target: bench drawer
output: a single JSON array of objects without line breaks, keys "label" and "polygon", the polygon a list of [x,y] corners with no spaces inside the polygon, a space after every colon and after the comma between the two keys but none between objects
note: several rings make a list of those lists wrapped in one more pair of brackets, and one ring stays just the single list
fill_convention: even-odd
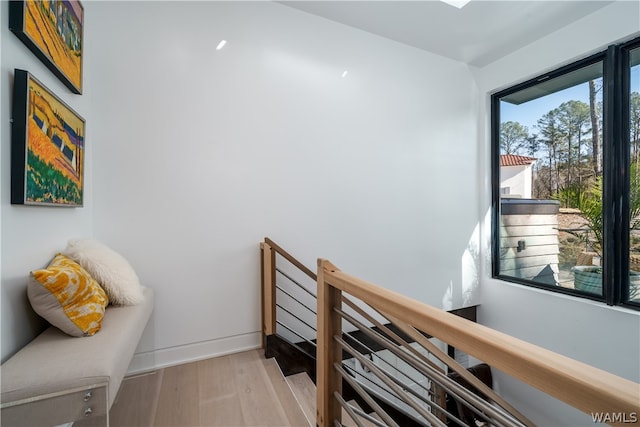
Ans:
[{"label": "bench drawer", "polygon": [[3,403],[1,413],[2,424],[9,426],[54,426],[76,420],[99,418],[108,414],[107,383],[83,388],[65,391],[44,396],[40,396],[13,403]]}]

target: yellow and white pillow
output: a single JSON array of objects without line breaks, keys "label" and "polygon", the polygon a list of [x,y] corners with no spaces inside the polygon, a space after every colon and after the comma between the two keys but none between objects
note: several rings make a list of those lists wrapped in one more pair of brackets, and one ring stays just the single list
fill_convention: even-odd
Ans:
[{"label": "yellow and white pillow", "polygon": [[106,294],[97,282],[77,263],[63,255],[57,254],[47,268],[31,272],[31,276],[27,288],[28,297],[34,310],[50,323],[71,336],[88,336],[93,335],[100,330],[105,309],[109,302]]}]

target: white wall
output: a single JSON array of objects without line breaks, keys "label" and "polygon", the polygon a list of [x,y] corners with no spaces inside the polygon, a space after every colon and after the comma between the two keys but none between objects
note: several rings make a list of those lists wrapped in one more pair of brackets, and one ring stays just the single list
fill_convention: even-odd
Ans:
[{"label": "white wall", "polygon": [[[454,307],[475,303],[478,214],[476,120],[476,89],[467,66],[270,2],[89,2],[86,16],[96,36],[85,48],[98,53],[86,68],[91,77],[93,142],[95,235],[129,258],[145,284],[156,289],[156,310],[133,370],[259,345],[259,240],[268,235],[315,270],[317,257],[326,257],[345,270],[437,306]],[[229,41],[223,51],[214,50],[221,38]]]},{"label": "white wall", "polygon": [[532,192],[532,165],[521,165],[517,166],[502,166],[500,169],[500,188],[509,187],[510,189],[509,196],[518,196],[522,198],[531,198]]},{"label": "white wall", "polygon": [[[8,28],[8,2],[2,1],[0,5],[0,25],[1,67],[0,98],[1,128],[0,169],[2,175],[0,180],[1,250],[1,356],[3,361],[34,337],[46,325],[31,309],[26,296],[26,281],[30,271],[47,265],[55,253],[64,249],[69,238],[91,235],[93,223],[92,158],[94,135],[93,116],[90,110],[92,95],[88,89],[82,96],[72,94],[31,52]],[[39,207],[15,206],[10,204],[10,173],[11,133],[10,124],[13,94],[13,76],[15,68],[27,70],[87,120],[87,143],[85,163],[85,181],[84,208]],[[85,64],[92,62],[96,52],[88,51],[84,58]],[[90,28],[85,35],[85,43],[92,45],[92,32]],[[85,85],[91,86],[92,75],[85,75]]]},{"label": "white wall", "polygon": [[[624,39],[640,30],[640,12],[638,2],[617,2],[488,66],[474,73],[484,100],[479,131],[483,161],[482,209],[486,214],[482,229],[483,255],[479,320],[483,324],[637,382],[640,378],[638,363],[640,359],[640,313],[572,297],[564,296],[490,279],[490,178],[489,97],[491,93],[601,50],[611,43]],[[503,375],[496,375],[496,385],[507,398],[539,425],[546,426],[573,425],[587,425],[593,422],[590,416],[581,413]]]},{"label": "white wall", "polygon": [[[478,269],[484,270],[480,322],[638,382],[638,314],[585,301],[498,282],[489,278],[489,193],[488,92],[503,88],[597,50],[639,28],[636,2],[615,4],[508,57],[471,74],[464,65],[271,3],[177,2],[84,2],[86,14],[85,41],[85,94],[75,97],[2,25],[2,81],[0,86],[2,123],[9,122],[13,67],[28,69],[87,119],[86,207],[71,209],[14,207],[9,204],[9,143],[0,148],[1,192],[2,358],[17,350],[42,326],[28,307],[23,287],[29,271],[42,265],[72,237],[93,234],[129,258],[144,283],[157,291],[156,311],[145,334],[134,370],[168,364],[257,345],[259,328],[258,241],[267,234],[313,268],[317,257],[326,257],[345,270],[437,306],[452,308],[477,302]],[[499,375],[496,384],[541,424],[584,424],[585,417]],[[0,22],[7,22],[7,2],[1,2]],[[230,42],[223,51],[213,49],[222,37]],[[10,141],[9,127],[1,126],[2,141]],[[481,267],[477,262],[480,249],[484,255]],[[481,230],[483,247],[477,247]]]},{"label": "white wall", "polygon": [[[0,184],[0,287],[2,287],[3,280],[2,271],[2,225],[2,195],[4,187]],[[0,315],[0,362],[4,360],[5,353],[2,350],[3,346],[1,337],[4,336],[4,330],[2,326],[3,323],[1,313]],[[7,125],[4,125],[5,117],[2,112],[2,108],[0,105],[0,138],[4,137],[4,129]],[[0,177],[2,177],[1,181],[5,180],[3,173],[2,150],[0,148]],[[2,40],[0,40],[0,68],[1,70],[2,48]],[[2,84],[0,82],[0,101],[4,93]],[[3,296],[3,292],[0,290],[0,310],[2,306]],[[0,20],[3,15],[4,7],[0,5]]]}]

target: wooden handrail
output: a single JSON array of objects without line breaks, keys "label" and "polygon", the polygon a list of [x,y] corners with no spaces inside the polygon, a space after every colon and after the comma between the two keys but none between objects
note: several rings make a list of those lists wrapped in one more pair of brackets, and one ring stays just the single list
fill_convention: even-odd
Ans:
[{"label": "wooden handrail", "polygon": [[317,280],[317,275],[311,270],[282,248],[272,240],[265,236],[265,241],[271,248],[288,261],[296,267],[303,272],[309,277],[315,281]]},{"label": "wooden handrail", "polygon": [[[335,330],[335,321],[329,320],[325,312],[336,299],[336,295],[344,292],[357,298],[383,313],[396,318],[481,360],[493,367],[538,389],[588,414],[599,413],[637,415],[640,411],[640,384],[631,381],[599,369],[446,312],[342,272],[328,261],[320,259],[318,263],[318,296],[328,294],[333,302],[318,300],[318,336],[319,352],[318,371],[323,373],[318,378],[318,425],[323,426],[329,414],[335,412],[320,393],[328,387],[321,385],[321,380],[331,377],[324,371],[329,368],[321,365],[322,353],[328,361],[333,359],[331,349],[322,349],[322,345],[336,347],[328,338]],[[333,385],[329,384],[328,389],[332,392]]]}]

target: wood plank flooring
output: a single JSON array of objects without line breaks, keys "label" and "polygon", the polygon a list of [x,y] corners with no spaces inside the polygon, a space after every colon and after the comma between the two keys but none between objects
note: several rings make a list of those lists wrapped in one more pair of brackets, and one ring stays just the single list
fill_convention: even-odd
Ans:
[{"label": "wood plank flooring", "polygon": [[[315,427],[316,397],[316,386],[305,373],[284,377],[274,359],[264,359],[263,350],[254,350],[163,369],[149,373],[125,378],[110,412],[110,426],[115,427],[183,427],[218,426],[223,427],[244,426],[285,427]],[[343,409],[343,422],[345,426],[357,426]],[[88,427],[92,425],[88,420],[74,424],[74,427]],[[374,427],[371,423],[362,420],[364,425]]]},{"label": "wood plank flooring", "polygon": [[273,359],[264,359],[261,349],[245,352],[162,369],[149,374],[125,378],[110,413],[110,426],[115,427],[136,427],[167,426],[186,427],[209,426],[265,426],[282,427],[315,426],[315,415],[312,424],[308,421],[291,389]]}]

